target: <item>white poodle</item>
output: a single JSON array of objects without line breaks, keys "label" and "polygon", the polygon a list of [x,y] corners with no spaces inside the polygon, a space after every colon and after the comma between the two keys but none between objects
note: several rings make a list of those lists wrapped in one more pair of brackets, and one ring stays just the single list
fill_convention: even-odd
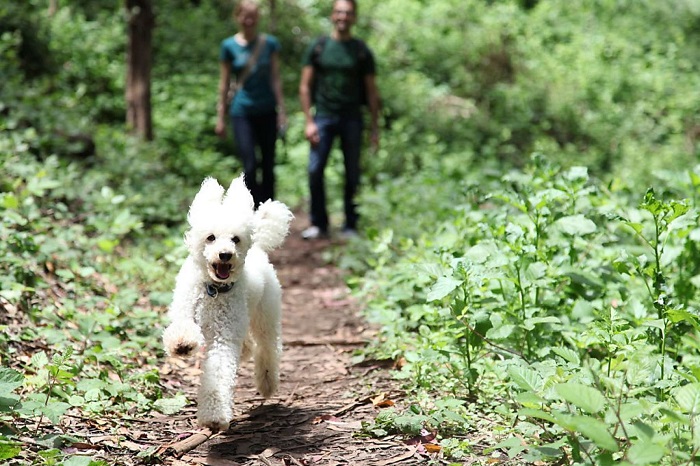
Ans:
[{"label": "white poodle", "polygon": [[277,390],[279,382],[279,360],[281,349],[281,287],[267,253],[281,245],[289,230],[292,213],[282,202],[268,200],[254,211],[254,201],[241,176],[233,180],[227,192],[213,177],[204,180],[190,207],[188,218],[190,228],[184,239],[190,253],[178,273],[172,301],[168,313],[171,323],[163,333],[163,342],[168,355],[187,356],[193,354],[201,344],[206,348],[198,397],[198,423],[215,431],[227,429],[233,417],[233,394],[240,360],[253,352],[256,388],[267,399]]}]

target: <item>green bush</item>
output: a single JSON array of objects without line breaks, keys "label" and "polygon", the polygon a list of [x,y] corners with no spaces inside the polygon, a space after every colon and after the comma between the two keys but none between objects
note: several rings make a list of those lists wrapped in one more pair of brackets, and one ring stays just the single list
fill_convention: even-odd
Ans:
[{"label": "green bush", "polygon": [[[490,181],[482,178],[476,190],[457,192],[457,182],[437,187],[416,176],[410,190],[417,195],[432,190],[434,197],[422,196],[423,208],[435,207],[430,216],[412,228],[392,215],[405,216],[413,207],[409,201],[405,210],[400,201],[373,206],[385,215],[372,217],[369,232],[374,244],[358,287],[367,300],[367,316],[382,327],[378,342],[367,355],[403,360],[399,376],[423,413],[434,409],[435,400],[450,397],[473,400],[502,423],[512,425],[511,434],[527,441],[516,448],[507,441],[495,446],[533,461],[567,458],[588,464],[624,458],[632,464],[644,464],[642,457],[684,462],[695,454],[693,397],[698,393],[696,342],[687,336],[700,331],[700,283],[697,270],[699,240],[697,194],[700,167],[675,177],[672,186],[687,197],[681,200],[665,199],[650,188],[635,208],[631,191],[609,188],[589,176],[585,167],[561,169],[537,156],[525,171],[515,171]],[[509,399],[507,404],[489,405],[492,399]],[[470,416],[458,424],[466,432]],[[446,427],[432,426],[441,433]]]}]

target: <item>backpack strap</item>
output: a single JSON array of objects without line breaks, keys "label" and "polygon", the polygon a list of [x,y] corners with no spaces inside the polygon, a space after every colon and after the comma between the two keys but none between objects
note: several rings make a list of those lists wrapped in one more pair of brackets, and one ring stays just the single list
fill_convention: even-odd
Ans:
[{"label": "backpack strap", "polygon": [[[311,63],[314,68],[320,68],[320,57],[329,38],[329,35],[322,35],[317,38],[312,51],[311,59]],[[351,40],[354,42],[357,61],[357,67],[363,67],[368,57],[369,51],[365,42],[361,39],[353,37]]]},{"label": "backpack strap", "polygon": [[322,35],[317,38],[314,46],[312,52],[311,59],[311,63],[314,68],[319,68],[320,58],[321,53],[322,53],[326,43],[328,40],[329,36],[325,35]]},{"label": "backpack strap", "polygon": [[356,48],[357,58],[358,65],[364,65],[367,59],[369,52],[368,48],[365,42],[361,39],[357,38],[353,38],[356,44]]}]

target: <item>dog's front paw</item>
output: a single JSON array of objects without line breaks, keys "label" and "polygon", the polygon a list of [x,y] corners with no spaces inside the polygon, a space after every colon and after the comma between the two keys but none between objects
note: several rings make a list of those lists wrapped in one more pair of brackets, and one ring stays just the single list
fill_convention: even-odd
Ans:
[{"label": "dog's front paw", "polygon": [[194,354],[199,347],[203,340],[202,334],[194,322],[184,324],[180,324],[174,323],[168,326],[164,332],[163,337],[163,342],[167,353],[171,356],[175,356],[186,357]]},{"label": "dog's front paw", "polygon": [[198,406],[197,419],[198,423],[201,427],[208,428],[213,432],[225,431],[228,430],[233,414],[231,409],[227,409],[223,407],[215,405],[207,405],[205,401]]},{"label": "dog's front paw", "polygon": [[173,354],[178,356],[185,357],[189,356],[194,353],[197,347],[197,343],[188,342],[190,343],[184,342],[180,342],[176,344],[174,349]]},{"label": "dog's front paw", "polygon": [[216,420],[206,420],[198,419],[198,423],[201,427],[210,429],[214,433],[228,430],[229,426],[230,426],[230,422],[222,419]]}]

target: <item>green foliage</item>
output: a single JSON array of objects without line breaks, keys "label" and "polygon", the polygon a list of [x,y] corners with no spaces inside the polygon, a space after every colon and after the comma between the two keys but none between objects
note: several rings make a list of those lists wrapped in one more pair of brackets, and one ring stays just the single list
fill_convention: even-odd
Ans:
[{"label": "green foliage", "polygon": [[[369,230],[374,245],[361,283],[370,317],[382,326],[379,343],[368,353],[376,357],[402,358],[405,362],[397,376],[417,398],[450,396],[459,399],[509,398],[516,411],[499,406],[494,411],[514,425],[513,434],[528,439],[526,448],[512,451],[533,460],[568,457],[587,464],[623,459],[632,464],[650,464],[669,457],[683,462],[695,454],[695,399],[698,370],[695,356],[699,299],[697,279],[688,287],[687,275],[698,277],[694,267],[698,260],[698,208],[690,199],[665,200],[650,189],[636,208],[628,191],[608,187],[589,177],[586,168],[561,169],[536,155],[527,169],[489,180],[482,178],[479,189],[460,190],[460,183],[450,183],[452,209],[435,211],[412,228]],[[391,194],[385,206],[374,205],[382,225],[394,225],[393,215],[406,217],[414,205],[393,204]],[[674,178],[674,191],[692,193],[698,169]],[[419,175],[413,179],[413,193],[432,187]],[[420,425],[430,425],[426,419],[412,419]],[[440,423],[429,428],[450,430]],[[443,200],[430,202],[444,208]]]},{"label": "green foliage", "polygon": [[13,37],[16,41],[13,46],[19,67],[25,77],[30,79],[55,72],[57,67],[50,51],[48,30],[47,25],[37,9],[27,2],[5,2],[0,8],[0,36],[4,41]]},{"label": "green foliage", "polygon": [[[498,161],[523,166],[531,152],[542,151],[564,166],[584,165],[601,178],[611,173],[634,182],[646,183],[659,171],[670,166],[691,166],[697,156],[697,119],[692,102],[698,94],[697,39],[693,29],[700,12],[697,2],[612,1],[572,2],[552,0],[535,2],[534,7],[524,9],[519,1],[492,2],[447,0],[436,2],[386,0],[363,3],[363,14],[371,17],[368,41],[377,53],[387,121],[411,142],[401,151],[386,151],[387,164],[376,169],[394,172],[393,167],[421,168],[411,161],[413,153],[426,154],[420,159],[461,152],[463,164]],[[436,150],[422,142],[432,134],[446,150]]]},{"label": "green foliage", "polygon": [[[366,299],[368,316],[382,327],[378,340],[363,356],[397,359],[410,400],[407,410],[386,410],[363,430],[370,436],[394,433],[435,438],[445,456],[458,459],[473,452],[467,436],[473,430],[494,432],[492,447],[520,460],[596,464],[676,464],[692,462],[698,451],[700,234],[698,216],[700,173],[697,168],[699,45],[696,30],[700,11],[697,0],[673,2],[602,0],[591,1],[370,0],[361,2],[357,31],[376,52],[384,127],[380,151],[364,155],[364,187],[360,207],[368,241],[349,244],[340,261],[357,275],[349,283]],[[0,372],[0,423],[0,459],[18,459],[23,453],[17,438],[28,437],[45,448],[33,459],[42,464],[101,464],[86,458],[66,458],[61,447],[77,440],[60,431],[61,419],[79,410],[83,417],[123,417],[124,413],[177,412],[188,402],[181,394],[165,394],[152,364],[161,353],[156,332],[182,252],[181,223],[189,201],[204,175],[228,180],[242,168],[230,140],[218,141],[213,134],[220,40],[234,31],[229,3],[223,0],[157,2],[152,93],[156,141],[147,145],[124,136],[125,17],[122,4],[75,0],[48,17],[45,2],[31,0],[0,5],[0,256]],[[280,198],[292,206],[303,200],[308,149],[296,101],[300,56],[313,37],[329,29],[330,2],[277,1],[274,22],[264,9],[262,28],[281,38],[283,83],[291,120],[287,140],[279,145],[278,174]],[[327,167],[331,211],[342,212],[342,166]]]},{"label": "green foliage", "polygon": [[[84,162],[51,155],[41,159],[28,152],[36,132],[0,131],[0,144],[3,148],[0,160],[0,252],[5,257],[0,267],[0,328],[0,362],[0,421],[12,431],[0,430],[0,456],[8,459],[28,454],[15,439],[28,438],[45,449],[36,454],[47,464],[72,464],[87,458],[70,459],[60,448],[82,440],[60,431],[63,417],[79,413],[83,417],[118,416],[128,413],[144,413],[155,409],[171,413],[181,408],[186,401],[181,395],[164,399],[158,371],[150,368],[161,350],[157,331],[162,314],[156,306],[167,304],[171,283],[164,268],[176,269],[180,256],[173,252],[181,245],[180,231],[169,228],[187,202],[181,178],[166,172],[158,152],[110,130],[95,136],[102,155],[87,168]],[[25,353],[24,347],[49,349]]]}]

